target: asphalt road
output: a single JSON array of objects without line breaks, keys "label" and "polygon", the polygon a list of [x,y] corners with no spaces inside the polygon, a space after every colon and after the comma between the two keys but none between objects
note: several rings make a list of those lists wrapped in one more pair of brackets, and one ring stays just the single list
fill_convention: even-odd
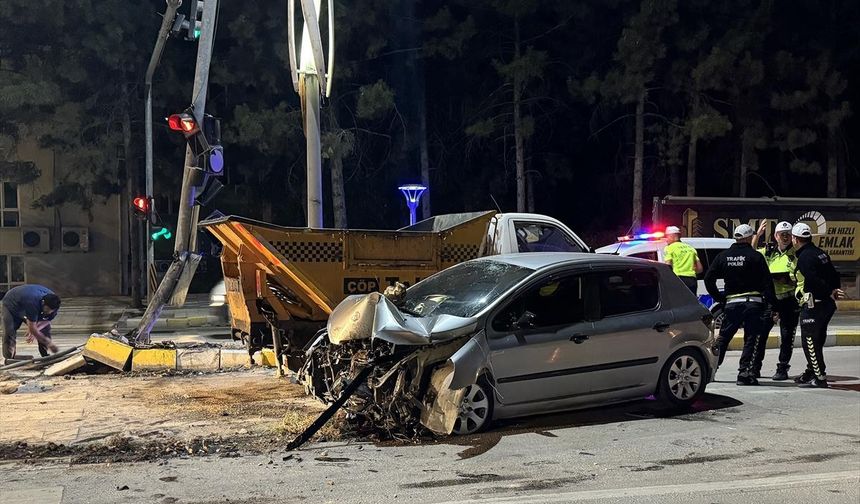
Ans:
[{"label": "asphalt road", "polygon": [[[203,457],[134,464],[90,465],[0,465],[0,502],[79,503],[153,502],[158,503],[270,502],[449,503],[494,502],[528,503],[573,502],[625,503],[636,502],[731,503],[827,502],[836,504],[860,502],[860,347],[825,348],[832,390],[797,389],[793,383],[763,381],[760,387],[737,387],[733,380],[739,352],[730,352],[722,369],[695,411],[673,416],[659,409],[653,401],[645,400],[613,407],[509,421],[480,436],[447,439],[437,444],[322,443],[288,454],[275,447],[270,455],[233,458]],[[772,371],[776,352],[769,351],[764,370]],[[800,371],[803,356],[798,350],[793,371]]]}]

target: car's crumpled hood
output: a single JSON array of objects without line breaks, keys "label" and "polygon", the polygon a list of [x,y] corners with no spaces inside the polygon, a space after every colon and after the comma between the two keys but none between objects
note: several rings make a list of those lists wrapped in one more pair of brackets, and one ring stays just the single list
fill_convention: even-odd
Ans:
[{"label": "car's crumpled hood", "polygon": [[355,295],[347,297],[332,311],[327,324],[328,337],[333,344],[340,344],[353,340],[376,338],[400,345],[426,345],[448,340],[473,333],[477,325],[477,319],[446,315],[415,317],[402,314],[391,301],[380,293],[376,292],[365,295]]}]

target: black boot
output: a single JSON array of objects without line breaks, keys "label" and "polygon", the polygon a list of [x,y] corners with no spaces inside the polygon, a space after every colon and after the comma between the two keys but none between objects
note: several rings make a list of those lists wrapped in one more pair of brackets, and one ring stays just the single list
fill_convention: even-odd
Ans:
[{"label": "black boot", "polygon": [[780,363],[777,365],[777,369],[775,373],[772,377],[772,380],[777,381],[784,381],[789,379],[787,372],[790,366],[787,364]]},{"label": "black boot", "polygon": [[737,377],[736,384],[740,386],[750,386],[759,385],[759,383],[755,376],[750,372],[745,373],[740,373]]},{"label": "black boot", "polygon": [[815,377],[814,373],[811,370],[807,369],[799,376],[794,379],[795,383],[802,384],[810,383]]},{"label": "black boot", "polygon": [[807,383],[803,383],[799,385],[802,388],[829,388],[829,384],[825,377],[815,377]]}]

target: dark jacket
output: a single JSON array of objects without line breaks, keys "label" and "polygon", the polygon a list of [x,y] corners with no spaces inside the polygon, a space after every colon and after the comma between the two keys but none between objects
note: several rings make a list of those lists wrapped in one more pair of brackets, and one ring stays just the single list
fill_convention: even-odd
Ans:
[{"label": "dark jacket", "polygon": [[802,276],[803,292],[812,294],[815,299],[822,300],[830,298],[833,291],[841,286],[839,275],[832,263],[828,254],[818,247],[809,242],[797,251],[797,270]]},{"label": "dark jacket", "polygon": [[[764,256],[747,243],[735,243],[728,249],[720,253],[710,265],[704,279],[707,291],[716,302],[725,303],[727,296],[754,292],[762,294],[768,303],[776,303],[773,282]],[[719,278],[725,279],[725,289],[723,293],[718,290],[716,283]]]}]

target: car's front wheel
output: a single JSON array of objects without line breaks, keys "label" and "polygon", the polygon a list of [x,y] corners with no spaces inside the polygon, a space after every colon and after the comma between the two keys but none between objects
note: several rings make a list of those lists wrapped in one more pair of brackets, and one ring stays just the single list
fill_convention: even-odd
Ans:
[{"label": "car's front wheel", "polygon": [[668,359],[661,372],[656,396],[667,406],[674,408],[682,408],[690,406],[704,394],[706,383],[706,365],[699,352],[693,349],[681,349]]},{"label": "car's front wheel", "polygon": [[454,425],[453,433],[457,435],[466,435],[476,433],[486,429],[492,420],[493,408],[493,394],[491,386],[488,380],[482,376],[476,383],[467,387],[464,397],[460,405],[458,416]]}]

